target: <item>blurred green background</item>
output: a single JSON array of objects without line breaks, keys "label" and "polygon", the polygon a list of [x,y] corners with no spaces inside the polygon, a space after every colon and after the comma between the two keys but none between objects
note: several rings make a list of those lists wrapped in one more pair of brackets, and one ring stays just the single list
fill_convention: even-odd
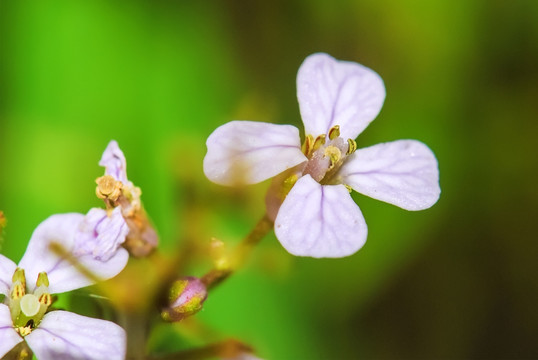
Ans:
[{"label": "blurred green background", "polygon": [[[239,193],[210,184],[202,174],[205,139],[218,126],[236,118],[301,125],[294,89],[297,69],[307,55],[321,50],[341,59],[359,62],[377,71],[386,83],[387,97],[381,114],[358,139],[359,147],[404,138],[418,139],[429,145],[439,159],[442,194],[438,204],[426,211],[413,213],[354,194],[369,226],[366,246],[350,258],[331,260],[296,258],[286,253],[272,234],[263,241],[244,269],[213,292],[195,321],[160,327],[151,344],[153,350],[167,351],[234,337],[252,345],[265,359],[408,358],[538,358],[538,265],[538,159],[538,1],[455,0],[449,1],[232,1],[57,1],[0,1],[0,207],[8,218],[1,252],[18,261],[34,228],[49,215],[61,212],[87,212],[91,206],[102,206],[94,194],[94,179],[104,172],[97,163],[109,140],[116,139],[127,157],[129,178],[143,190],[143,200],[160,233],[165,250],[186,234],[202,243],[214,235],[232,245],[244,236],[263,213],[263,198],[268,182]],[[206,262],[190,270],[200,276],[211,266]]]}]

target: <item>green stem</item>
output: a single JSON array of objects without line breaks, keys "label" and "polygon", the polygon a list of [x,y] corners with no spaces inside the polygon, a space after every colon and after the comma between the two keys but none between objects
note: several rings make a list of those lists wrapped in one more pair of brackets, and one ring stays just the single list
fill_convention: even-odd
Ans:
[{"label": "green stem", "polygon": [[123,312],[119,314],[120,318],[119,319],[127,334],[127,353],[126,360],[142,360],[146,359],[146,346],[149,328],[148,316],[144,313],[127,313]]},{"label": "green stem", "polygon": [[230,266],[224,269],[218,268],[214,268],[207,273],[201,278],[202,282],[207,286],[208,290],[213,288],[219,284],[237,270],[244,265],[245,262],[252,250],[271,230],[273,226],[273,221],[265,214],[257,223],[250,233],[237,245],[230,257]]}]

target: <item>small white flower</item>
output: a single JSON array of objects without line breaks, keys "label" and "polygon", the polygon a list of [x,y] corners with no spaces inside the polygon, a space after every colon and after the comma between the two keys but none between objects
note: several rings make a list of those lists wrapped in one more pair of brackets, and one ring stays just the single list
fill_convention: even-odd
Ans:
[{"label": "small white flower", "polygon": [[108,218],[104,210],[94,209],[86,216],[77,213],[54,215],[45,220],[35,229],[24,255],[18,265],[4,256],[0,254],[0,294],[5,295],[4,304],[0,303],[0,358],[22,341],[25,341],[39,360],[76,359],[100,360],[105,359],[124,359],[126,338],[124,330],[112,322],[90,318],[65,311],[47,311],[51,303],[51,294],[69,291],[92,284],[94,281],[80,272],[74,264],[51,250],[51,244],[55,244],[72,255],[78,263],[103,280],[113,277],[125,267],[128,259],[128,252],[119,246],[125,238],[127,226],[121,215]]},{"label": "small white flower", "polygon": [[374,71],[356,63],[336,60],[327,54],[319,53],[308,56],[300,67],[297,77],[297,94],[306,137],[302,147],[298,129],[289,125],[280,125],[248,121],[232,121],[216,129],[207,140],[208,151],[204,160],[204,172],[211,181],[225,186],[240,183],[253,184],[277,176],[269,192],[267,200],[268,214],[274,218],[276,236],[284,247],[293,255],[318,257],[341,257],[351,255],[362,247],[367,238],[367,227],[362,213],[349,194],[350,189],[408,210],[421,210],[432,206],[440,196],[438,164],[435,156],[427,146],[417,140],[400,140],[376,145],[356,151],[355,139],[379,113],[384,102],[385,92],[383,81]]}]

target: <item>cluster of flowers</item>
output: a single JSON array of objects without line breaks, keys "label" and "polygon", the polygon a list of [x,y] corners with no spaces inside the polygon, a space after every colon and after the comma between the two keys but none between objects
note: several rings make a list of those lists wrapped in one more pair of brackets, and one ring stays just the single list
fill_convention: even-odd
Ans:
[{"label": "cluster of flowers", "polygon": [[82,358],[89,359],[125,359],[126,331],[111,321],[95,319],[60,310],[49,311],[52,304],[52,295],[70,291],[91,285],[97,281],[112,278],[123,270],[129,258],[128,250],[122,246],[131,232],[128,223],[130,211],[135,213],[140,192],[126,179],[125,160],[116,142],[112,140],[99,163],[107,169],[103,178],[117,182],[116,188],[126,187],[117,197],[131,196],[130,206],[111,206],[107,209],[93,208],[87,214],[71,213],[53,215],[41,223],[33,232],[25,253],[18,265],[0,254],[0,292],[4,297],[4,303],[0,304],[0,357],[4,355],[24,340],[38,359]]},{"label": "cluster of flowers", "polygon": [[[253,184],[273,177],[266,199],[266,218],[273,224],[276,236],[288,253],[300,256],[323,257],[341,257],[351,255],[361,248],[366,241],[367,229],[364,217],[350,195],[352,190],[408,210],[421,210],[432,206],[438,200],[440,192],[437,160],[427,145],[414,140],[398,140],[357,150],[355,139],[380,112],[385,96],[383,81],[374,71],[356,63],[336,60],[327,54],[318,53],[308,57],[300,67],[297,78],[297,93],[305,134],[302,143],[297,127],[248,121],[233,121],[216,129],[207,140],[207,154],[204,160],[204,173],[213,182],[224,185]],[[63,293],[114,277],[126,267],[129,256],[145,257],[156,248],[158,240],[140,201],[140,189],[127,179],[125,156],[113,140],[105,151],[99,164],[105,167],[105,175],[97,179],[96,195],[104,201],[106,209],[93,208],[85,215],[75,213],[52,215],[35,229],[22,260],[18,264],[0,255],[0,335],[0,358],[24,341],[38,359],[124,359],[126,354],[126,333],[121,327],[109,321],[89,318],[65,311],[52,310],[52,294]],[[161,314],[164,320],[177,321],[199,310],[207,295],[206,283],[194,277],[184,277],[172,285],[170,307]]]}]

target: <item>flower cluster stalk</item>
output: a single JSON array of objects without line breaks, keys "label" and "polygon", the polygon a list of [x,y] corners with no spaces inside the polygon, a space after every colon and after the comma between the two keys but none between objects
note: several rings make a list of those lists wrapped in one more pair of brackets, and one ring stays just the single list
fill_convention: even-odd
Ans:
[{"label": "flower cluster stalk", "polygon": [[202,277],[202,282],[204,282],[208,290],[213,288],[219,284],[244,265],[253,248],[270,232],[273,226],[273,221],[265,214],[257,223],[250,233],[238,244],[229,258],[229,261],[217,266],[212,269]]}]

